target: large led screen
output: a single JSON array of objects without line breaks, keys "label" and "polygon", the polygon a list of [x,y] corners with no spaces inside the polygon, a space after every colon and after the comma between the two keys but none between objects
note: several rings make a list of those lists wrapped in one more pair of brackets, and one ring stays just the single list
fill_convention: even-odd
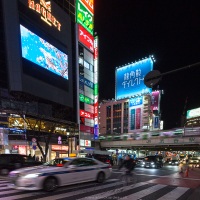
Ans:
[{"label": "large led screen", "polygon": [[116,99],[128,98],[135,95],[151,93],[152,89],[147,87],[146,86],[144,83],[144,79],[145,75],[153,69],[153,62],[151,58],[147,58],[138,62],[121,67],[116,69]]},{"label": "large led screen", "polygon": [[32,32],[26,28],[24,26],[20,25],[21,37],[22,57],[38,65],[39,66],[44,68],[68,80],[68,55],[67,55],[49,43]]}]

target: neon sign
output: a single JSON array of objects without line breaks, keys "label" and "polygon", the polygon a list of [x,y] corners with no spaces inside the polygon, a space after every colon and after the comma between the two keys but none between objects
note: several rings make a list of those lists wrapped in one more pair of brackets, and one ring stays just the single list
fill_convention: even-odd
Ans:
[{"label": "neon sign", "polygon": [[80,116],[83,117],[91,119],[93,119],[93,114],[85,111],[84,110],[80,110]]},{"label": "neon sign", "polygon": [[94,37],[90,34],[80,25],[79,26],[79,41],[85,45],[87,47],[93,52],[94,50]]},{"label": "neon sign", "polygon": [[86,7],[92,12],[93,15],[94,13],[94,5],[93,0],[81,0]]},{"label": "neon sign", "polygon": [[87,9],[82,3],[78,1],[76,9],[77,13],[76,18],[77,23],[81,24],[89,33],[93,35],[93,25],[94,27],[93,23],[94,19],[93,21],[93,14],[88,10]]},{"label": "neon sign", "polygon": [[51,10],[51,2],[49,1],[46,2],[45,0],[40,0],[40,3],[37,3],[33,0],[28,0],[28,5],[30,9],[34,10],[38,13],[41,14],[41,19],[45,22],[50,26],[52,26],[52,25],[56,27],[60,32],[61,29],[61,23],[52,15]]}]

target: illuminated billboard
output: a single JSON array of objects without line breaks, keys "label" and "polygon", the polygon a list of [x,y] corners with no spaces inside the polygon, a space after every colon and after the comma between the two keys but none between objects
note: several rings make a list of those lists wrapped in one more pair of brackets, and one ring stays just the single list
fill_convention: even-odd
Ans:
[{"label": "illuminated billboard", "polygon": [[152,89],[147,87],[146,86],[144,83],[144,78],[147,73],[153,70],[153,61],[151,58],[147,58],[138,62],[127,65],[123,67],[117,68],[116,69],[116,99],[119,99],[128,98],[132,96],[143,94],[151,93]]},{"label": "illuminated billboard", "polygon": [[81,24],[89,33],[93,35],[94,21],[94,17],[92,13],[88,10],[82,2],[78,0],[77,2],[76,11],[76,19],[77,23]]},{"label": "illuminated billboard", "polygon": [[79,41],[83,44],[89,49],[93,52],[94,50],[94,37],[90,34],[80,25],[78,26],[79,34],[78,32]]},{"label": "illuminated billboard", "polygon": [[93,15],[94,13],[94,4],[93,0],[81,0],[86,7],[90,10]]},{"label": "illuminated billboard", "polygon": [[189,110],[188,109],[186,118],[188,119],[198,117],[200,116],[200,108],[196,108],[196,109]]},{"label": "illuminated billboard", "polygon": [[49,43],[32,32],[26,28],[24,26],[20,25],[21,37],[22,57],[38,65],[39,66],[44,68],[68,80],[68,55],[67,55]]}]

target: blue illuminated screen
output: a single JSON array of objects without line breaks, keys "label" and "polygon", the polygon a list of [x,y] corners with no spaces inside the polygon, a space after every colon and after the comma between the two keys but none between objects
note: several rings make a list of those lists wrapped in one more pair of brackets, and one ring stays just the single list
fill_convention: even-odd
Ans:
[{"label": "blue illuminated screen", "polygon": [[141,61],[131,64],[125,66],[120,68],[116,69],[116,99],[130,98],[132,96],[143,94],[151,93],[152,91],[152,89],[147,87],[144,83],[144,79],[145,75],[151,71],[152,71],[153,67],[153,62],[151,58],[148,58]]},{"label": "blue illuminated screen", "polygon": [[22,56],[24,58],[58,75],[68,80],[68,56],[64,53],[49,43],[32,32],[26,28],[24,26],[20,25],[21,36]]}]

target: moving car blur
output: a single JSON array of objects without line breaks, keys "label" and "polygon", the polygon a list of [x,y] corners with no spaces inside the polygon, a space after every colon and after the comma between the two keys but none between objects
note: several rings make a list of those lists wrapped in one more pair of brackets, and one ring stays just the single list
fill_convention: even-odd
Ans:
[{"label": "moving car blur", "polygon": [[102,183],[111,176],[112,170],[112,165],[103,163],[95,159],[89,158],[76,158],[78,157],[72,158],[68,157],[66,158],[58,159],[54,159],[40,166],[32,167],[25,168],[12,171],[9,174],[10,183],[8,186],[15,189],[24,190],[38,190],[42,189],[46,191],[51,191],[55,189],[60,186],[68,185],[85,182],[93,181],[97,181],[98,183]]}]

